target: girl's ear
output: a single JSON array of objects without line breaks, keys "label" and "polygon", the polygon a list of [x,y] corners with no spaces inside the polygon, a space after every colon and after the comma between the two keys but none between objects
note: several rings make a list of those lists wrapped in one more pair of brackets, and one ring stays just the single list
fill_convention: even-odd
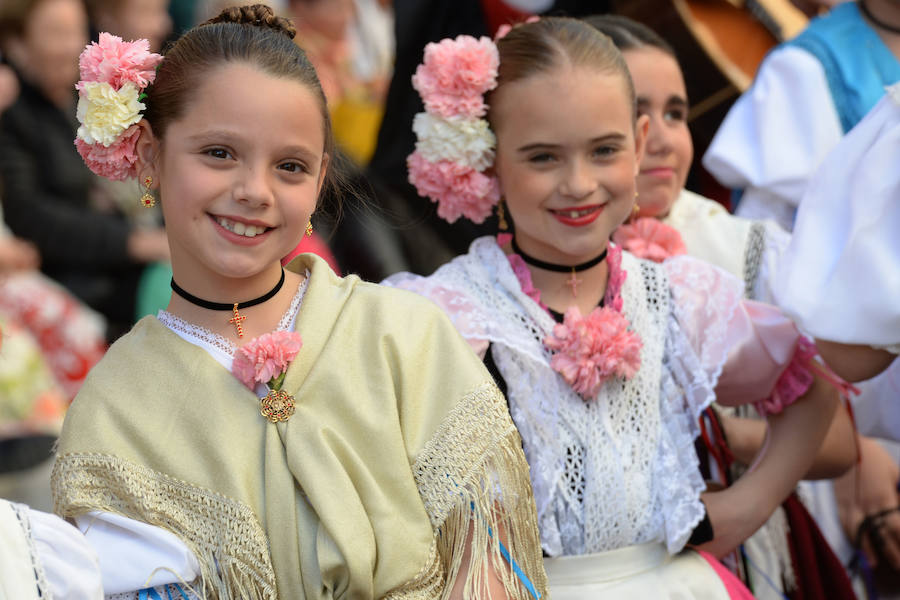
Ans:
[{"label": "girl's ear", "polygon": [[640,171],[640,165],[644,156],[649,128],[649,115],[641,115],[636,119],[635,130],[635,155],[636,159],[635,170],[635,176],[637,176]]},{"label": "girl's ear", "polygon": [[147,120],[143,119],[137,124],[141,131],[136,144],[135,150],[137,158],[138,174],[139,180],[143,181],[146,176],[151,176],[154,180],[158,180],[158,161],[160,154],[160,145],[159,141],[155,136]]}]

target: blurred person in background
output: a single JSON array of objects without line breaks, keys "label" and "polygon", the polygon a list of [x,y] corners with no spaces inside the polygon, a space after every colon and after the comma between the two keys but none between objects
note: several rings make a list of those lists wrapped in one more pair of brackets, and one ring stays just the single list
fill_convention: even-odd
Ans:
[{"label": "blurred person in background", "polygon": [[136,229],[115,209],[95,205],[96,179],[84,165],[73,144],[76,131],[74,112],[76,97],[74,85],[78,78],[78,56],[88,41],[88,19],[81,0],[5,0],[0,7],[0,48],[17,75],[21,93],[0,119],[0,178],[3,184],[4,219],[15,235],[33,242],[40,255],[42,270],[108,319],[110,340],[129,327],[134,318],[138,282],[145,263],[168,260],[168,245],[162,228]]}]

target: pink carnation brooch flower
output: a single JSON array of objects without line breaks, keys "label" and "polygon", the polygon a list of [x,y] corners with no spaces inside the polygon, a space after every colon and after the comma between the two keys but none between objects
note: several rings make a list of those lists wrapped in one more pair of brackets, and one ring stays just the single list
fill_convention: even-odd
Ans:
[{"label": "pink carnation brooch flower", "polygon": [[663,223],[656,218],[645,217],[637,219],[634,223],[621,225],[613,234],[613,241],[638,257],[656,262],[662,262],[672,256],[683,255],[687,253],[686,247],[680,234],[676,229]]},{"label": "pink carnation brooch flower", "polygon": [[484,93],[495,88],[499,58],[496,47],[488,37],[459,36],[426,46],[424,60],[413,77],[413,85],[422,97],[427,112],[416,115],[413,126],[417,136],[416,151],[408,157],[409,180],[416,188],[418,193],[438,204],[437,214],[452,223],[462,216],[480,224],[489,215],[500,196],[497,179],[483,173],[493,164],[496,140],[483,116],[487,109],[483,99]]},{"label": "pink carnation brooch flower", "polygon": [[559,373],[574,390],[586,400],[594,398],[605,381],[612,377],[631,379],[640,367],[642,342],[636,334],[628,330],[629,323],[622,314],[610,308],[597,307],[584,318],[577,307],[569,307],[564,316],[564,322],[555,326],[551,335],[544,340],[545,347],[555,352],[550,362],[551,367]]},{"label": "pink carnation brooch flower", "polygon": [[113,180],[122,180],[137,176],[135,145],[140,132],[136,126],[145,108],[142,91],[155,80],[155,69],[163,57],[149,51],[148,40],[125,42],[120,38],[107,33],[101,33],[98,42],[88,45],[82,53],[79,60],[81,79],[75,87],[79,92],[77,116],[80,124],[75,142],[76,148],[89,168],[95,173]]},{"label": "pink carnation brooch flower", "polygon": [[259,336],[237,350],[232,366],[232,372],[242,384],[252,390],[261,382],[269,387],[268,395],[260,399],[260,412],[271,422],[285,421],[295,413],[295,404],[293,396],[281,389],[287,368],[302,347],[302,338],[298,332],[277,331]]}]

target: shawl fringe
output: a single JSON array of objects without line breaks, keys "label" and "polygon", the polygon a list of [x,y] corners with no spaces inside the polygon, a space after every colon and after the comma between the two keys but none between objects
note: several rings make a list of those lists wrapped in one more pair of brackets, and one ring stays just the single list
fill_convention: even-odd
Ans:
[{"label": "shawl fringe", "polygon": [[[501,550],[501,541],[520,570],[528,578],[539,597],[544,597],[547,589],[533,497],[520,437],[508,414],[503,396],[493,383],[484,383],[465,396],[448,414],[414,464],[413,472],[422,498],[434,528],[437,566],[446,576],[446,584],[440,598],[448,598],[460,573],[465,570],[464,598],[491,598],[486,585],[491,570],[497,573],[509,598],[534,599],[533,595],[516,574]],[[436,577],[435,568],[427,567],[409,586],[421,586],[427,579]],[[416,593],[398,597],[410,598],[427,597]]]},{"label": "shawl fringe", "polygon": [[199,487],[114,456],[98,454],[63,454],[56,459],[51,478],[55,512],[64,518],[82,515],[91,511],[110,512],[160,527],[178,535],[196,556],[201,567],[201,597],[217,600],[277,600],[275,578],[265,533],[251,509],[245,505],[220,494]]}]

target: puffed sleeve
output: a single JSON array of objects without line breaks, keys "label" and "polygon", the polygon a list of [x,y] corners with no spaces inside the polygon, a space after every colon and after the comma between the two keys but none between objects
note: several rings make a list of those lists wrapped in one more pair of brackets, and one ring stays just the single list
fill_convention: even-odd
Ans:
[{"label": "puffed sleeve", "polygon": [[444,310],[455,327],[479,357],[483,358],[489,346],[487,334],[487,318],[471,298],[439,277],[424,277],[408,272],[400,272],[383,280],[382,285],[404,289],[425,297],[431,300]]},{"label": "puffed sleeve", "polygon": [[663,263],[669,278],[674,308],[673,315],[698,358],[700,365],[715,387],[717,400],[728,405],[754,403],[763,414],[778,412],[804,394],[813,381],[811,362],[815,354],[814,346],[802,336],[794,324],[776,307],[742,298],[743,290],[742,282],[726,272],[704,262],[688,257],[677,257]]},{"label": "puffed sleeve", "polygon": [[[800,201],[810,176],[824,156],[841,139],[843,132],[830,92],[822,65],[813,55],[799,48],[785,47],[772,52],[761,65],[752,87],[742,95],[730,110],[703,158],[703,165],[725,186],[745,190],[738,209],[739,216],[757,219],[771,218],[788,230],[792,228],[794,211]],[[797,102],[798,98],[816,99],[814,102]]]},{"label": "puffed sleeve", "polygon": [[775,290],[778,303],[804,330],[817,338],[849,344],[862,344],[900,350],[900,215],[900,83],[888,88],[888,95],[849,133],[826,159],[811,181],[797,216],[795,231],[777,272]]},{"label": "puffed sleeve", "polygon": [[0,597],[29,599],[46,597],[73,600],[99,600],[103,598],[103,588],[99,566],[95,552],[76,528],[55,515],[33,510],[23,505],[0,500],[0,538],[3,542],[0,546]]}]

